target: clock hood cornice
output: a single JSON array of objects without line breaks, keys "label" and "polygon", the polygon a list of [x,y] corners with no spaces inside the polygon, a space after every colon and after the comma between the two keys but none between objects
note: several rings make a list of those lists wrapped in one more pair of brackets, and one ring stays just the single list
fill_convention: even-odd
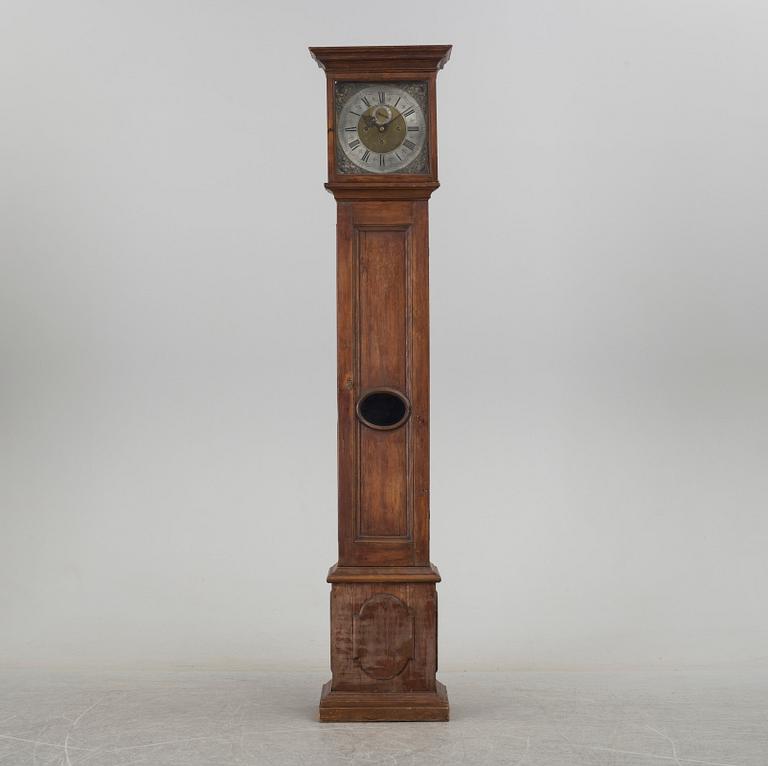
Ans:
[{"label": "clock hood cornice", "polygon": [[310,52],[320,68],[330,72],[342,74],[346,72],[380,74],[384,72],[433,72],[441,70],[450,57],[452,45],[414,45],[412,46],[360,46],[338,47],[309,47]]}]

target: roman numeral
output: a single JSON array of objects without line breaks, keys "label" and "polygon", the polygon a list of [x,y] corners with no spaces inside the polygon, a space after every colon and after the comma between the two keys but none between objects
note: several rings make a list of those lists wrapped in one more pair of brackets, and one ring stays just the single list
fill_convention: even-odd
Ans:
[{"label": "roman numeral", "polygon": [[362,102],[367,106],[365,107],[370,107],[370,103],[366,97],[364,96],[361,97]]},{"label": "roman numeral", "polygon": [[384,102],[385,104],[385,97],[386,95],[384,91],[379,91],[378,93],[379,103],[383,104]]},{"label": "roman numeral", "polygon": [[410,132],[415,131],[417,132],[421,129],[417,126],[408,126],[406,130]]},{"label": "roman numeral", "polygon": [[380,154],[379,157],[379,161],[380,167],[385,167],[385,156],[384,154]]},{"label": "roman numeral", "polygon": [[362,116],[361,113],[356,112],[350,109],[351,114],[353,114],[357,116]]},{"label": "roman numeral", "polygon": [[405,112],[403,113],[403,117],[408,117],[414,113],[414,108],[410,108]]},{"label": "roman numeral", "polygon": [[402,159],[398,153],[396,152],[395,151],[395,155],[398,161],[402,161]]},{"label": "roman numeral", "polygon": [[356,139],[351,142],[348,145],[350,149],[353,149],[358,148],[356,147],[360,145],[360,140]]},{"label": "roman numeral", "polygon": [[[351,127],[346,127],[343,129],[347,132],[355,132],[357,131],[357,127],[355,126],[349,126]],[[411,129],[410,127],[409,130]]]},{"label": "roman numeral", "polygon": [[400,98],[399,96],[393,105],[395,108],[401,99],[401,96]]},{"label": "roman numeral", "polygon": [[367,162],[370,156],[370,151],[368,150],[366,150],[362,157],[362,161]]},{"label": "roman numeral", "polygon": [[408,149],[412,151],[415,148],[416,144],[406,139],[403,143]]}]

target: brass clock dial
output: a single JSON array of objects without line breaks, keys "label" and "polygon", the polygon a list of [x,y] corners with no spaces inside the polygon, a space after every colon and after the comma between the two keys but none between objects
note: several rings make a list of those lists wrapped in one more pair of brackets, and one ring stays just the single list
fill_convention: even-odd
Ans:
[{"label": "brass clock dial", "polygon": [[337,138],[341,151],[354,167],[366,172],[384,174],[389,173],[420,172],[406,169],[418,160],[423,160],[423,151],[427,138],[427,128],[424,110],[414,94],[394,83],[366,83],[351,91],[342,102],[337,121]]}]

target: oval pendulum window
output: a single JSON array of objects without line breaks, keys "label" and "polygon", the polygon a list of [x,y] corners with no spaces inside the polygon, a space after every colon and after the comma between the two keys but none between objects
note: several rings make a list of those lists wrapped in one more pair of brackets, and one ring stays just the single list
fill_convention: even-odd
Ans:
[{"label": "oval pendulum window", "polygon": [[359,400],[356,407],[358,418],[368,427],[380,430],[390,430],[405,424],[410,414],[410,403],[406,397],[397,390],[386,388],[380,388],[366,392]]}]

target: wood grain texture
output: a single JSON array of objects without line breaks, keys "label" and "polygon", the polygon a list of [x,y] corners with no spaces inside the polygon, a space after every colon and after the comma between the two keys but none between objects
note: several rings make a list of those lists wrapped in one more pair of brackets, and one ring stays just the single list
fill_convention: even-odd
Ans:
[{"label": "wood grain texture", "polygon": [[[332,643],[331,650],[332,686],[333,690],[379,692],[435,691],[437,606],[435,585],[431,583],[386,583],[336,584],[332,585],[331,604]],[[371,672],[372,667],[382,668],[381,672]],[[398,602],[402,605],[398,608],[391,606]],[[361,630],[361,619],[367,624]],[[406,632],[409,623],[413,628]]]},{"label": "wood grain texture", "polygon": [[359,472],[358,531],[355,541],[374,540],[386,541],[397,537],[408,541],[410,531],[409,518],[408,465],[408,427],[401,428],[394,433],[374,430],[360,426],[360,449],[358,455]]},{"label": "wood grain texture", "polygon": [[441,70],[450,57],[452,45],[417,45],[415,46],[356,46],[334,47],[309,47],[310,54],[320,67],[328,71],[335,72],[352,70],[372,74],[378,77],[381,72],[401,69],[430,71]]},{"label": "wood grain texture", "polygon": [[319,721],[324,722],[346,722],[407,721],[436,722],[449,720],[450,711],[447,693],[444,685],[438,681],[433,692],[386,693],[376,694],[332,691],[330,680],[323,686],[319,710]]},{"label": "wood grain texture", "polygon": [[373,199],[392,201],[413,200],[424,200],[429,199],[434,190],[439,187],[439,183],[435,181],[417,182],[394,186],[388,183],[377,185],[374,179],[363,184],[348,181],[330,182],[325,184],[326,189],[333,194],[338,201],[363,201]]},{"label": "wood grain texture", "polygon": [[[409,384],[408,335],[411,315],[408,282],[409,227],[386,228],[372,227],[357,226],[356,259],[357,294],[356,299],[356,347],[357,385],[355,390],[358,397],[371,388],[386,386],[407,394]],[[410,519],[408,473],[410,430],[407,425],[391,433],[374,430],[361,424],[358,418],[358,522],[357,537],[408,537],[410,533]]]},{"label": "wood grain texture", "polygon": [[404,602],[389,593],[379,593],[365,601],[357,614],[353,615],[353,660],[357,661],[362,671],[375,680],[390,680],[401,673],[414,656],[414,615]]},{"label": "wood grain texture", "polygon": [[[437,73],[449,59],[452,49],[450,45],[386,46],[310,47],[310,54],[326,74],[328,177],[326,188],[334,194],[337,200],[378,200],[427,199],[438,186],[436,88]],[[358,81],[385,82],[399,80],[422,80],[427,83],[428,95],[427,123],[429,155],[428,172],[422,175],[397,174],[375,175],[357,175],[337,174],[335,149],[336,135],[334,96],[335,81]]]},{"label": "wood grain texture", "polygon": [[[429,565],[429,437],[429,340],[427,202],[338,203],[337,242],[339,543],[342,566],[408,565]],[[355,411],[358,400],[367,390],[381,386],[397,389],[411,402],[411,415],[404,425],[391,431],[376,431],[362,424]]]},{"label": "wood grain texture", "polygon": [[334,564],[329,570],[327,577],[327,582],[332,583],[336,582],[340,583],[345,582],[349,583],[358,582],[372,583],[413,582],[424,582],[435,583],[440,582],[441,578],[438,568],[433,564],[426,566],[384,566],[380,567],[372,566],[353,567]]},{"label": "wood grain texture", "polygon": [[365,389],[382,386],[403,389],[407,383],[407,334],[410,317],[409,293],[407,281],[408,261],[409,227],[384,228],[380,225],[370,227],[357,225],[355,229],[357,236],[358,261],[357,265],[358,287],[357,301],[358,373],[360,388]]},{"label": "wood grain texture", "polygon": [[[437,680],[437,569],[429,562],[429,376],[428,199],[437,186],[436,74],[450,56],[450,46],[389,46],[385,47],[311,48],[312,55],[326,73],[328,136],[328,189],[336,196],[337,209],[338,562],[328,573],[331,590],[331,680],[323,689],[319,716],[322,721],[448,720],[449,709],[445,689]],[[336,174],[334,84],[343,80],[367,82],[422,80],[427,86],[428,171],[423,174]],[[358,418],[357,405],[364,393],[383,389],[396,392],[410,407],[410,417],[382,431]]]}]

